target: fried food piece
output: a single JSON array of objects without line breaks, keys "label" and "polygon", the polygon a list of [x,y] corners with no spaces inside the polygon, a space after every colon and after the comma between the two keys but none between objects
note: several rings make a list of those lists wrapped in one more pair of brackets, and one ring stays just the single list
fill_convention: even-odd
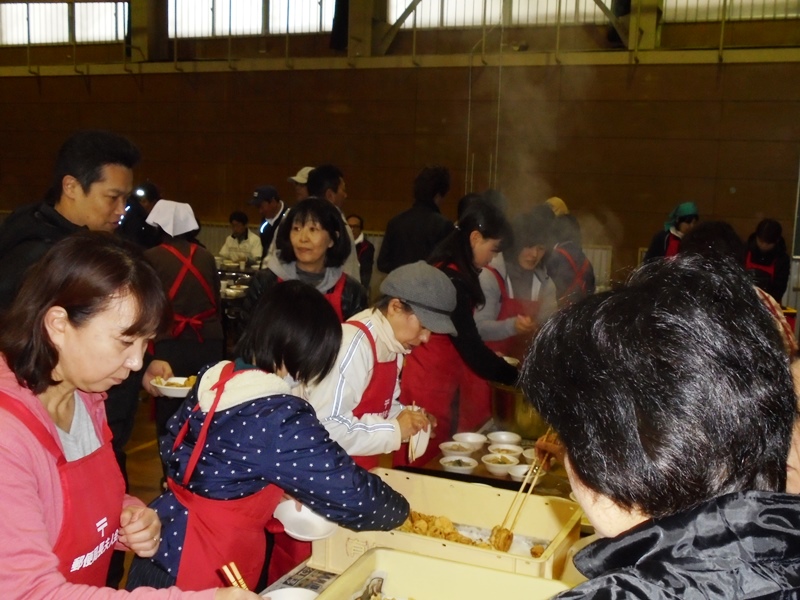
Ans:
[{"label": "fried food piece", "polygon": [[540,558],[545,550],[545,546],[539,544],[535,544],[530,548],[530,553],[533,558]]},{"label": "fried food piece", "polygon": [[494,549],[504,552],[506,552],[510,549],[513,539],[513,533],[507,529],[496,525],[492,530],[489,540],[489,542]]}]

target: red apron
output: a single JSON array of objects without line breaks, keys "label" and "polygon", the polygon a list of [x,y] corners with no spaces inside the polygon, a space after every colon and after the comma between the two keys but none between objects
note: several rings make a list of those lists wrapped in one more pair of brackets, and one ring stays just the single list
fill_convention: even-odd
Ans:
[{"label": "red apron", "polygon": [[48,452],[55,458],[59,475],[63,500],[63,520],[53,551],[59,562],[58,569],[70,583],[101,587],[105,586],[113,549],[118,539],[118,531],[125,490],[125,485],[111,446],[112,433],[104,422],[101,438],[101,448],[76,461],[67,461],[59,444],[48,430],[27,407],[13,397],[0,393],[0,408],[10,413],[26,426]]},{"label": "red apron", "polygon": [[[335,285],[330,291],[323,294],[335,310],[340,322],[344,322],[344,319],[342,305],[342,298],[346,280],[346,274],[343,273]],[[278,277],[278,282],[283,282],[284,280]]]},{"label": "red apron", "polygon": [[[396,359],[380,363],[377,356],[375,340],[368,328],[364,323],[356,321],[347,321],[348,324],[356,327],[364,332],[371,346],[374,364],[372,375],[369,383],[363,394],[360,402],[353,411],[354,416],[359,418],[365,414],[379,414],[385,418],[388,417],[396,384],[399,376],[399,372]],[[378,466],[379,462],[379,454],[369,456],[353,456],[354,461],[360,466],[368,470]]]},{"label": "red apron", "polygon": [[[229,585],[219,570],[225,563],[235,562],[249,588],[256,589],[267,553],[265,529],[283,495],[283,490],[274,484],[269,484],[262,490],[252,495],[238,499],[218,500],[203,497],[189,491],[186,487],[201,456],[215,411],[227,382],[236,376],[233,362],[224,367],[218,382],[212,387],[216,392],[216,397],[204,421],[181,483],[168,479],[169,488],[178,500],[188,511],[188,520],[176,585],[183,590],[196,591]],[[181,429],[174,443],[173,450],[181,444],[188,430],[188,419]],[[194,410],[199,410],[198,404]]]},{"label": "red apron", "polygon": [[573,280],[562,295],[558,300],[559,304],[565,301],[569,301],[570,296],[575,292],[579,292],[585,295],[586,291],[586,282],[584,278],[589,268],[590,264],[586,257],[579,268],[572,256],[568,252],[562,248],[556,247],[555,250],[565,257],[572,269],[573,273]]},{"label": "red apron", "polygon": [[678,237],[671,232],[668,232],[667,245],[665,251],[665,257],[671,257],[677,255],[679,251],[681,240],[682,239]]},{"label": "red apron", "polygon": [[746,270],[759,270],[763,271],[769,275],[770,281],[774,281],[775,271],[775,261],[768,265],[765,265],[753,262],[751,256],[751,251],[748,251],[746,256],[745,267]]},{"label": "red apron", "polygon": [[211,304],[210,308],[195,315],[188,317],[175,312],[173,316],[174,324],[172,334],[174,338],[178,338],[188,324],[194,330],[199,342],[203,342],[201,331],[204,322],[217,314],[217,305],[215,295],[208,283],[193,263],[192,260],[198,246],[190,243],[189,257],[184,257],[175,247],[165,244],[159,245],[174,255],[182,265],[181,269],[173,282],[168,294],[169,299],[172,303],[188,272],[192,273],[199,282]]},{"label": "red apron", "polygon": [[[501,296],[500,309],[496,320],[503,320],[521,315],[526,315],[534,319],[538,316],[540,302],[536,300],[526,300],[518,298],[513,298],[509,295],[505,280],[497,270],[491,267],[484,267],[496,277]],[[531,338],[531,335],[515,335],[502,340],[484,342],[487,346],[496,352],[522,360]]]}]

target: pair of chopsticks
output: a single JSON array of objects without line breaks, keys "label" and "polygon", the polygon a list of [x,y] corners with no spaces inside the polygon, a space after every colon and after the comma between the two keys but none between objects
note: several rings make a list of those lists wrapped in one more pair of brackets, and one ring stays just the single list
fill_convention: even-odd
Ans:
[{"label": "pair of chopsticks", "polygon": [[246,590],[250,590],[234,562],[231,562],[222,566],[221,569],[226,578],[230,584],[231,587],[237,587]]},{"label": "pair of chopsticks", "polygon": [[[516,495],[515,496],[503,521],[499,528],[504,528],[513,514],[513,520],[511,520],[508,530],[512,533],[522,510],[525,502],[532,492],[545,472],[544,466],[551,456],[550,453],[545,453],[540,461],[535,466],[528,470]],[[546,441],[552,432],[552,427],[549,427],[543,439]],[[519,504],[514,514],[515,506],[519,500]],[[524,492],[525,488],[530,483],[527,492]]]}]

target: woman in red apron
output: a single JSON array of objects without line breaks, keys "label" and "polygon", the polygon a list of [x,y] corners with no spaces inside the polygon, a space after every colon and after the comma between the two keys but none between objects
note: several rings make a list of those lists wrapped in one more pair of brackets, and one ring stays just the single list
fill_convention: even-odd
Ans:
[{"label": "woman in red apron", "polygon": [[684,202],[675,207],[664,223],[663,229],[655,234],[647,251],[644,258],[645,262],[658,258],[667,258],[676,255],[680,248],[681,239],[699,222],[699,212],[694,202]]},{"label": "woman in red apron", "polygon": [[788,285],[790,270],[790,262],[782,232],[782,227],[779,222],[773,219],[763,219],[748,239],[745,267],[750,273],[755,285],[767,292],[775,301],[781,304]]},{"label": "woman in red apron", "polygon": [[152,503],[163,523],[161,547],[151,560],[135,559],[128,580],[128,589],[144,586],[160,587],[175,584],[182,589],[195,590],[226,583],[218,568],[234,560],[250,589],[261,589],[270,582],[266,574],[277,569],[273,562],[288,562],[286,569],[295,566],[297,557],[272,543],[272,535],[283,530],[271,517],[284,492],[328,519],[352,529],[390,529],[402,523],[408,511],[407,502],[379,479],[358,467],[328,435],[307,402],[291,394],[291,386],[324,377],[332,367],[341,339],[341,326],[330,304],[310,286],[294,280],[275,286],[261,297],[250,325],[236,347],[237,361],[222,361],[202,371],[192,392],[169,424],[169,434],[162,444],[162,454],[169,469],[169,490]]},{"label": "woman in red apron", "polygon": [[[0,327],[0,453],[3,476],[0,499],[5,521],[0,536],[0,576],[4,598],[107,598],[127,596],[126,592],[99,588],[104,586],[113,549],[131,549],[140,557],[154,556],[162,535],[158,514],[124,492],[124,483],[113,453],[103,405],[104,392],[141,368],[147,341],[168,325],[168,302],[156,274],[147,263],[129,252],[125,242],[106,234],[82,232],[60,241],[34,266]],[[176,589],[168,593],[154,591],[142,597],[182,597]],[[215,598],[214,590],[200,597]]]},{"label": "woman in red apron", "polygon": [[331,436],[365,469],[377,468],[380,455],[398,450],[403,442],[422,429],[428,430],[430,422],[426,415],[402,404],[397,400],[400,392],[399,378],[404,356],[414,348],[427,342],[432,333],[451,334],[456,332],[449,316],[456,304],[454,286],[441,271],[423,262],[417,262],[394,269],[381,283],[382,296],[372,308],[359,313],[343,324],[343,338],[335,367],[325,379],[307,389],[305,395]]},{"label": "woman in red apron", "polygon": [[[474,309],[483,304],[484,298],[479,281],[479,272],[500,252],[511,236],[511,227],[497,205],[483,198],[471,203],[460,219],[455,230],[442,243],[429,260],[448,276],[456,289],[456,307],[450,316],[458,335],[432,334],[428,343],[415,348],[408,357],[401,381],[401,399],[406,404],[417,404],[437,419],[437,435],[445,439],[457,431],[476,430],[488,420],[491,412],[488,398],[484,390],[475,385],[476,379],[497,381],[511,385],[517,380],[517,370],[497,355],[481,341],[473,315]],[[423,456],[414,461],[418,465],[426,464],[439,450],[433,443]],[[404,457],[396,454],[394,459],[402,464]]]},{"label": "woman in red apron", "polygon": [[257,273],[252,279],[242,309],[242,318],[245,329],[260,295],[281,281],[300,280],[313,286],[327,298],[342,322],[367,307],[367,292],[357,280],[345,274],[342,266],[349,255],[351,247],[347,226],[337,208],[326,200],[311,197],[301,201],[288,212],[276,234],[276,252],[267,259],[265,269]]},{"label": "woman in red apron", "polygon": [[[147,219],[147,223],[162,230],[162,240],[160,245],[145,252],[145,256],[156,270],[166,290],[173,309],[173,323],[169,332],[157,339],[154,345],[154,356],[170,363],[175,373],[182,376],[195,375],[204,365],[217,362],[223,358],[223,331],[220,316],[220,285],[218,273],[213,255],[189,239],[199,228],[190,204],[161,199],[153,208]],[[155,404],[156,434],[160,438],[166,434],[166,422],[179,407],[183,399],[158,398]]]},{"label": "woman in red apron", "polygon": [[475,312],[475,320],[482,338],[490,348],[503,355],[521,360],[533,334],[544,320],[557,309],[555,287],[544,267],[543,258],[552,245],[550,228],[554,217],[550,206],[540,205],[527,214],[521,216],[515,225],[513,245],[481,271],[480,281],[486,304]]}]

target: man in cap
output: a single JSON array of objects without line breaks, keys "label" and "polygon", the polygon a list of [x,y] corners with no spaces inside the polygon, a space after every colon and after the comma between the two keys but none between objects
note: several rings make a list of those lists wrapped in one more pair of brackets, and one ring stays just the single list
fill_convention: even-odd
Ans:
[{"label": "man in cap", "polygon": [[342,325],[343,338],[335,367],[323,380],[307,389],[303,395],[313,406],[320,420],[334,439],[362,466],[368,469],[378,465],[378,455],[398,450],[404,440],[435,423],[423,412],[408,408],[399,402],[399,375],[404,356],[417,346],[426,343],[432,333],[456,335],[456,331],[449,315],[456,306],[456,291],[449,278],[440,270],[421,261],[396,269],[385,278],[380,287],[382,294],[374,306],[355,315]]},{"label": "man in cap", "polygon": [[251,199],[248,203],[258,208],[259,213],[263,219],[259,229],[263,254],[262,259],[267,256],[276,232],[288,209],[280,198],[277,190],[274,186],[268,185],[264,185],[256,188]]},{"label": "man in cap", "polygon": [[299,201],[304,199],[309,196],[307,183],[309,174],[313,169],[313,167],[305,166],[298,171],[295,175],[288,178],[289,182],[293,183],[295,191],[296,200]]}]

